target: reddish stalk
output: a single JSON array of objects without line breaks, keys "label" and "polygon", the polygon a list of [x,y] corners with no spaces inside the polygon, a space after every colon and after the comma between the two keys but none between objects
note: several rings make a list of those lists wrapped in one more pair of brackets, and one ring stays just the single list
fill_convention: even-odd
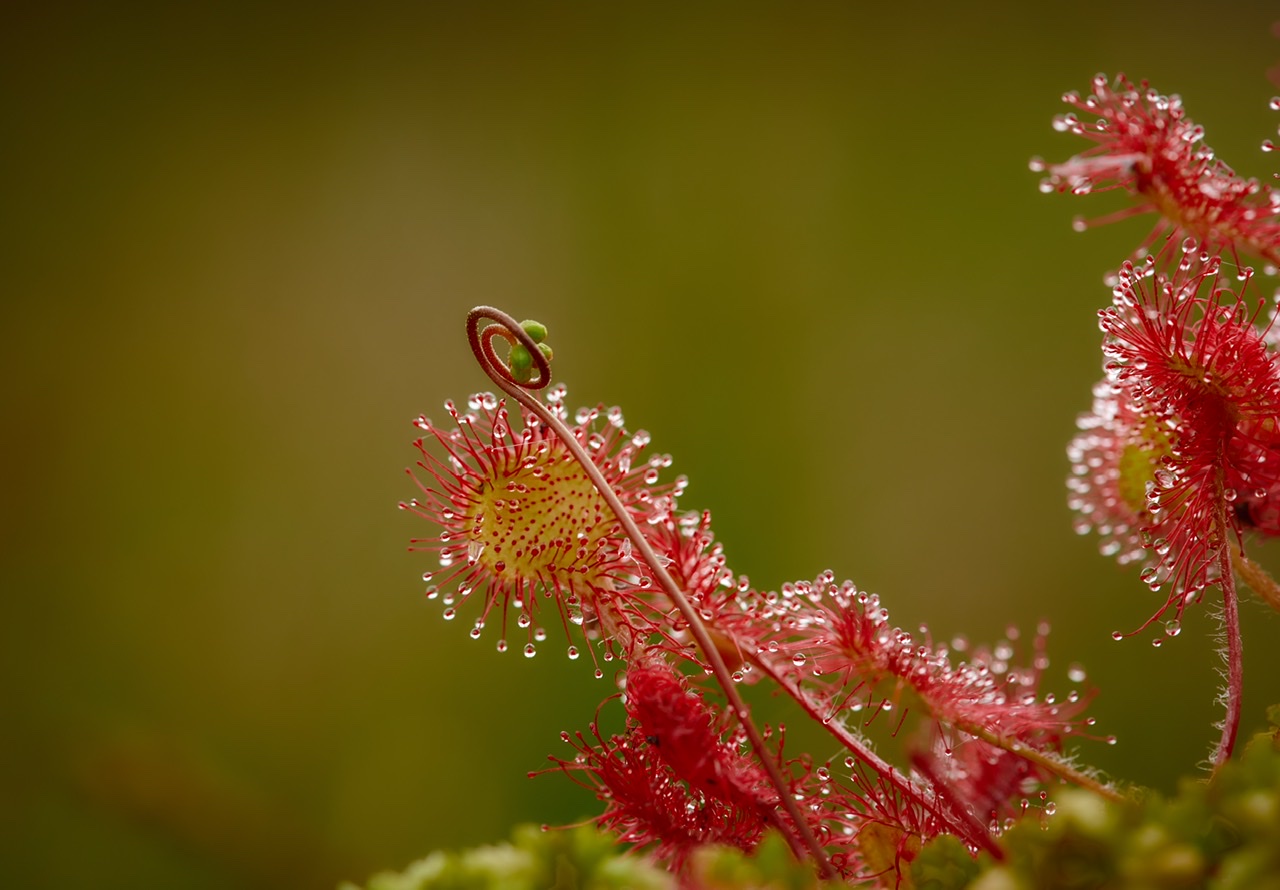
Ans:
[{"label": "reddish stalk", "polygon": [[[808,851],[824,880],[839,880],[839,875],[804,818],[783,774],[749,715],[749,710],[737,691],[731,675],[703,622],[683,592],[666,571],[645,537],[594,463],[564,424],[526,391],[542,389],[550,383],[550,367],[536,343],[513,317],[493,307],[479,306],[468,312],[466,324],[469,343],[478,362],[489,377],[502,391],[533,413],[556,434],[585,472],[608,505],[641,558],[680,612],[707,661],[731,708],[777,793],[781,804],[792,823],[791,830],[773,813],[771,819],[783,832],[799,859]],[[513,346],[518,342],[528,350],[536,368],[536,375],[527,383],[516,383],[509,368],[493,349],[494,337],[501,337]],[[497,322],[480,330],[481,320]]]},{"label": "reddish stalk", "polygon": [[1273,608],[1280,611],[1280,584],[1261,566],[1251,560],[1241,552],[1238,546],[1233,544],[1231,548],[1232,565],[1240,579],[1261,599]]},{"label": "reddish stalk", "polygon": [[1038,766],[1062,780],[1086,789],[1112,802],[1121,803],[1128,799],[1124,795],[1085,773],[1045,753],[1018,741],[990,731],[979,725],[961,722],[952,725],[959,730],[1024,759]]},{"label": "reddish stalk", "polygon": [[[1239,605],[1232,565],[1231,550],[1230,546],[1222,546],[1219,556],[1219,566],[1223,599],[1222,616],[1225,650],[1222,654],[1227,664],[1225,677],[1226,685],[1221,698],[1226,707],[1222,728],[1222,735],[1212,757],[1212,767],[1215,771],[1230,758],[1236,741],[1242,708],[1243,684],[1242,643],[1239,618]],[[1223,528],[1227,528],[1224,517]]]},{"label": "reddish stalk", "polygon": [[880,776],[905,799],[937,817],[953,834],[975,847],[985,850],[998,859],[1003,859],[1003,853],[985,829],[975,821],[952,812],[930,797],[893,766],[878,756],[867,743],[853,734],[840,722],[826,715],[826,709],[817,702],[797,683],[788,678],[785,671],[775,670],[769,662],[756,656],[749,656],[750,662],[781,687],[810,717],[821,725],[851,754]]}]

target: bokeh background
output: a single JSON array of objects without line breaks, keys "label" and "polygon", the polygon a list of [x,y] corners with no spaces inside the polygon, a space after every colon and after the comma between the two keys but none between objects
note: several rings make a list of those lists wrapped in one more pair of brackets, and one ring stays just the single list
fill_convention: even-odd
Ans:
[{"label": "bokeh background", "polygon": [[[1049,128],[1062,92],[1119,69],[1181,95],[1219,153],[1244,174],[1269,177],[1277,165],[1257,148],[1277,127],[1266,71],[1280,61],[1272,4],[1082,4],[925,4],[235,5],[6,4],[0,14],[2,339],[0,861],[6,887],[326,888],[446,847],[500,840],[514,822],[568,822],[598,811],[590,795],[558,775],[527,779],[612,689],[552,638],[532,661],[472,641],[421,596],[426,557],[405,552],[408,538],[430,532],[395,504],[411,494],[412,418],[487,385],[466,348],[461,324],[469,306],[489,302],[548,323],[571,404],[617,403],[693,481],[683,504],[711,510],[733,567],[767,588],[828,569],[882,595],[897,622],[978,641],[1052,622],[1050,688],[1067,690],[1066,666],[1080,661],[1101,693],[1093,713],[1120,744],[1082,743],[1082,760],[1165,792],[1208,753],[1218,716],[1212,620],[1195,608],[1180,638],[1156,651],[1145,636],[1114,644],[1110,631],[1136,628],[1160,600],[1074,533],[1064,504],[1065,446],[1101,367],[1094,313],[1109,297],[1101,281],[1149,231],[1149,218],[1075,235],[1071,216],[1105,214],[1117,201],[1040,195],[1028,157],[1064,158],[1083,146]],[[1280,696],[1280,617],[1246,603],[1247,731]],[[756,704],[768,719],[791,719],[791,744],[828,757],[829,743],[767,697]]]}]

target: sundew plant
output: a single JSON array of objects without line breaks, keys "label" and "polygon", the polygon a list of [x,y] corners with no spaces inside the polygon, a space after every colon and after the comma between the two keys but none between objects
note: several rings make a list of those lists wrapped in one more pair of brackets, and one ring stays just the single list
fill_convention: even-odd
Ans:
[{"label": "sundew plant", "polygon": [[[1271,278],[1280,259],[1280,195],[1265,183],[1240,177],[1211,151],[1178,98],[1126,77],[1097,76],[1086,93],[1068,93],[1053,128],[1076,139],[1077,154],[1059,163],[1033,159],[1044,193],[1124,192],[1132,201],[1123,213],[1076,223],[1078,230],[1137,213],[1154,217],[1151,234],[1104,272],[1109,297],[1099,309],[1102,374],[1069,448],[1068,504],[1080,533],[1095,535],[1103,554],[1140,567],[1140,582],[1165,599],[1115,638],[1146,637],[1159,646],[1179,635],[1185,610],[1206,608],[1218,619],[1223,667],[1221,714],[1200,783],[1205,824],[1230,824],[1228,832],[1173,832],[1132,864],[1120,841],[1160,815],[1084,818],[1088,812],[1127,813],[1146,795],[1087,766],[1089,746],[1115,741],[1096,732],[1088,709],[1096,691],[1073,669],[1066,689],[1049,689],[1047,624],[984,646],[936,639],[925,629],[896,626],[882,598],[828,572],[769,590],[734,570],[713,531],[712,514],[682,505],[686,480],[617,407],[571,408],[565,386],[553,383],[547,329],[488,306],[471,310],[464,329],[476,360],[496,390],[445,403],[443,422],[418,417],[416,496],[400,505],[426,522],[410,548],[426,560],[426,593],[447,620],[504,651],[560,652],[607,682],[604,700],[543,769],[591,789],[600,802],[595,827],[625,851],[631,873],[553,866],[555,886],[770,886],[768,876],[735,876],[722,857],[788,861],[793,878],[880,887],[967,886],[982,870],[1003,870],[1010,886],[1059,886],[1035,870],[1054,858],[1025,851],[1093,830],[1104,841],[1097,878],[1068,886],[1250,886],[1259,873],[1276,882],[1280,812],[1271,765],[1242,780],[1237,761],[1243,684],[1240,600],[1249,591],[1280,609],[1280,588],[1247,553],[1254,539],[1280,534],[1280,369]],[[821,761],[789,749],[783,728],[759,723],[740,692],[759,685],[787,697],[830,738],[839,756]],[[436,857],[370,887],[454,886],[449,871],[484,872],[472,860]],[[1270,797],[1253,798],[1253,818],[1210,810],[1252,782],[1270,787]],[[904,755],[892,763],[866,737],[874,724],[903,741]],[[539,886],[527,838],[508,852],[531,886]],[[1223,863],[1255,842],[1270,853],[1227,867]]]}]

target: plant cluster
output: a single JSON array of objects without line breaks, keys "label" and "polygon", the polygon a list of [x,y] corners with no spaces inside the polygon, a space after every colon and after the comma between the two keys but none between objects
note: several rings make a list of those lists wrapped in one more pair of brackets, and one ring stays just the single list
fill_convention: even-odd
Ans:
[{"label": "plant cluster", "polygon": [[[976,859],[964,844],[948,834],[927,843],[911,866],[910,885],[923,890],[1078,890],[1089,888],[1144,890],[1202,887],[1218,890],[1272,890],[1280,886],[1280,706],[1269,713],[1271,728],[1253,739],[1240,757],[1225,763],[1208,782],[1184,778],[1175,797],[1168,799],[1150,793],[1113,805],[1080,788],[1058,792],[1052,819],[1022,819],[1001,837],[1002,859],[981,853]],[[706,847],[695,853],[684,876],[673,876],[641,858],[624,854],[612,835],[587,826],[552,832],[521,825],[509,843],[454,853],[435,852],[398,873],[386,872],[371,878],[365,890],[623,890],[675,890],[678,881],[707,890],[816,890],[821,884],[807,863],[796,862],[779,835],[770,832],[748,856],[732,847]],[[340,890],[359,890],[349,883]]]},{"label": "plant cluster", "polygon": [[[402,505],[434,528],[411,547],[432,556],[426,591],[450,621],[466,612],[474,639],[494,634],[499,651],[515,646],[531,658],[558,624],[569,658],[589,661],[597,677],[615,676],[619,690],[600,705],[621,712],[622,730],[605,732],[599,715],[582,731],[562,734],[569,751],[549,766],[593,791],[603,805],[596,826],[670,871],[687,886],[708,886],[706,851],[730,848],[752,855],[779,842],[820,880],[913,887],[912,866],[928,842],[947,837],[965,861],[1007,862],[1009,831],[1059,822],[1056,784],[1065,782],[1093,800],[1116,803],[1125,796],[1065,749],[1072,737],[1094,738],[1083,672],[1070,672],[1074,688],[1059,696],[1045,689],[1048,625],[985,647],[896,627],[879,597],[827,572],[768,591],[732,570],[707,514],[680,507],[686,479],[669,477],[670,456],[649,454],[650,434],[628,430],[620,409],[601,406],[568,412],[564,386],[552,386],[546,327],[481,306],[469,314],[465,330],[476,359],[502,394],[476,393],[461,407],[449,401],[444,424],[419,416],[417,498]],[[1104,371],[1071,448],[1070,504],[1082,533],[1097,533],[1103,553],[1142,565],[1141,580],[1167,600],[1137,632],[1159,623],[1157,644],[1179,632],[1183,610],[1207,598],[1222,622],[1225,714],[1210,763],[1218,771],[1230,760],[1240,721],[1242,677],[1237,578],[1280,608],[1280,589],[1245,553],[1246,534],[1280,535],[1280,380],[1270,306],[1249,289],[1256,275],[1243,259],[1280,260],[1280,193],[1240,177],[1215,157],[1175,96],[1163,96],[1144,84],[1098,76],[1088,97],[1069,92],[1055,128],[1090,140],[1092,146],[1060,165],[1033,161],[1045,192],[1125,191],[1135,200],[1123,216],[1152,211],[1159,221],[1146,241],[1110,276],[1112,302],[1099,312]],[[739,689],[762,683],[787,696],[837,743],[841,756],[825,763],[787,752],[783,728],[757,725]],[[889,763],[864,734],[872,724],[885,725],[906,744],[903,764]]]}]

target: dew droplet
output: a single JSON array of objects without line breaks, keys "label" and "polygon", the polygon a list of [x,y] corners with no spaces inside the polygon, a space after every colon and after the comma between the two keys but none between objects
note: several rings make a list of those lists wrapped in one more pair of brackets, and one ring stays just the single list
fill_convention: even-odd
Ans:
[{"label": "dew droplet", "polygon": [[528,643],[524,648],[523,652],[526,658],[533,658],[536,654],[536,646],[532,643]]},{"label": "dew droplet", "polygon": [[453,620],[456,616],[456,609],[450,608],[445,609],[442,613],[444,620]]},{"label": "dew droplet", "polygon": [[505,653],[508,648],[508,642],[504,639],[499,639],[497,643],[496,648],[499,653]]},{"label": "dew droplet", "polygon": [[1074,663],[1069,666],[1067,673],[1068,679],[1074,683],[1083,683],[1087,678],[1087,674],[1084,667],[1078,663]]},{"label": "dew droplet", "polygon": [[570,645],[567,650],[567,655],[570,660],[576,660],[579,656],[579,651],[576,646]]},{"label": "dew droplet", "polygon": [[1056,813],[1057,807],[1056,802],[1050,801],[1045,804],[1044,809],[1045,815],[1052,816]]}]

